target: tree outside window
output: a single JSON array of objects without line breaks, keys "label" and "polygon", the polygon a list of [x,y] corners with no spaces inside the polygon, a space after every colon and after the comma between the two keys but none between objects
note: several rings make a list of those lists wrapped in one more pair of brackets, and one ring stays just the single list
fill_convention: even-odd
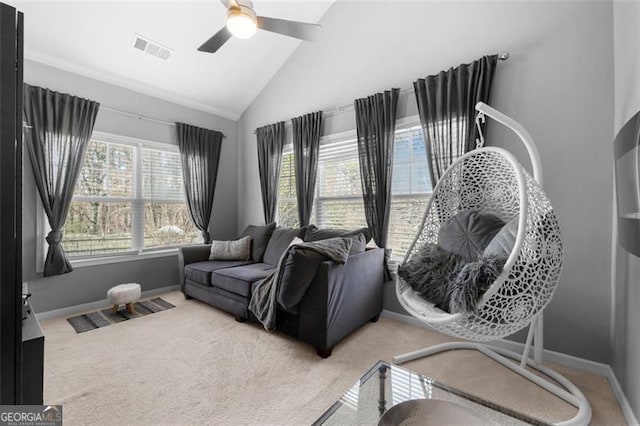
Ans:
[{"label": "tree outside window", "polygon": [[184,196],[179,153],[170,146],[165,149],[145,147],[142,143],[132,144],[92,140],[88,146],[84,164],[79,176],[74,196],[64,229],[63,247],[70,257],[117,254],[176,246],[198,242],[199,233],[190,220]]}]

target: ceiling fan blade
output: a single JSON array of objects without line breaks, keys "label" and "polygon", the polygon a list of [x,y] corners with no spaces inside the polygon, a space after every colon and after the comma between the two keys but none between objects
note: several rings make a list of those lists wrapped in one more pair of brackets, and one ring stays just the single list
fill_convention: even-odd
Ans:
[{"label": "ceiling fan blade", "polygon": [[226,42],[233,36],[229,31],[226,26],[225,26],[214,35],[210,38],[198,48],[198,51],[210,53],[214,53]]},{"label": "ceiling fan blade", "polygon": [[320,25],[286,20],[281,19],[257,16],[257,27],[260,29],[288,36],[304,40],[311,41],[315,40],[321,27]]}]

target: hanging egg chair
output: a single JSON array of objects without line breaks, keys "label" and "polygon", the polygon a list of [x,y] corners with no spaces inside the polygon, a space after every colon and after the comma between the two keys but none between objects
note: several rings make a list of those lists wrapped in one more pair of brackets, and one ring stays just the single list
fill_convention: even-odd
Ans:
[{"label": "hanging egg chair", "polygon": [[[482,147],[466,153],[449,167],[438,182],[428,203],[419,232],[402,262],[406,263],[426,244],[437,244],[441,227],[457,214],[466,209],[494,215],[506,223],[514,220],[518,225],[515,241],[501,272],[482,296],[473,312],[444,312],[415,291],[400,277],[396,276],[396,291],[399,302],[409,314],[432,328],[450,336],[467,340],[469,342],[449,342],[395,357],[394,362],[399,364],[448,350],[461,349],[477,350],[568,402],[579,409],[574,418],[558,424],[588,424],[591,417],[591,407],[581,391],[564,377],[542,365],[542,312],[552,298],[561,272],[563,260],[563,245],[556,215],[542,187],[542,172],[538,152],[530,135],[519,123],[480,101],[476,106],[478,113],[476,124],[487,116],[514,131],[527,148],[533,170],[533,176],[505,149],[494,147]],[[501,339],[529,326],[528,337],[522,354],[480,343]],[[544,374],[560,384],[563,388],[532,372],[527,366]],[[515,363],[507,358],[519,359],[520,363]],[[533,345],[533,359],[528,358]]]}]

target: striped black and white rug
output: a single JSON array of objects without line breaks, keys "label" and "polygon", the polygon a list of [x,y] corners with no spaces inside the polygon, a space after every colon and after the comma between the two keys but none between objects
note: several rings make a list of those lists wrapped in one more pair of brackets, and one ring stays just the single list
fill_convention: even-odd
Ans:
[{"label": "striped black and white rug", "polygon": [[134,302],[134,311],[133,315],[123,308],[114,314],[110,308],[68,318],[66,319],[73,327],[77,333],[81,333],[98,328],[104,327],[109,325],[144,316],[175,307],[175,306],[159,297],[149,300]]}]

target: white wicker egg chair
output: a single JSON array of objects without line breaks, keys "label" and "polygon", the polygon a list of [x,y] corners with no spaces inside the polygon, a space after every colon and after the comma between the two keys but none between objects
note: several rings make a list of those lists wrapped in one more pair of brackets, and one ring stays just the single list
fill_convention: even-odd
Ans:
[{"label": "white wicker egg chair", "polygon": [[[542,365],[543,330],[542,312],[552,298],[562,269],[563,249],[560,231],[554,211],[542,187],[542,172],[538,152],[530,135],[519,123],[481,102],[476,105],[479,120],[487,116],[513,130],[526,146],[533,169],[533,178],[510,152],[494,147],[479,148],[467,153],[450,166],[438,182],[428,203],[420,230],[404,259],[403,264],[425,243],[437,243],[439,229],[450,218],[465,208],[493,214],[507,222],[518,216],[518,231],[514,246],[505,264],[502,272],[482,297],[476,313],[446,313],[425,300],[400,278],[396,277],[396,292],[401,305],[414,317],[442,333],[471,341],[445,343],[395,357],[394,362],[399,364],[448,350],[463,349],[477,350],[578,408],[577,416],[560,424],[588,424],[591,418],[591,407],[582,392],[563,376]],[[477,342],[494,341],[510,335],[528,326],[530,327],[524,350],[522,354]],[[526,365],[551,378],[565,389],[529,370]],[[533,345],[533,359],[528,358]],[[515,363],[507,358],[518,359],[520,363]]]}]

